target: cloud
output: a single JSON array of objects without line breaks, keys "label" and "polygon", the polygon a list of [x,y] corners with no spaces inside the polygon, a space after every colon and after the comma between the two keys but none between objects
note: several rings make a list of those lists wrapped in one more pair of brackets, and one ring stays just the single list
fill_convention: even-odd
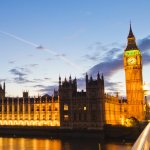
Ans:
[{"label": "cloud", "polygon": [[148,36],[140,40],[139,41],[139,47],[142,53],[142,58],[144,66],[145,65],[150,64],[150,36]]},{"label": "cloud", "polygon": [[16,75],[20,77],[27,75],[27,74],[23,72],[23,68],[19,69],[12,69],[8,71],[10,72],[14,75]]},{"label": "cloud", "polygon": [[9,81],[7,79],[3,78],[1,78],[0,81],[0,83],[5,81]]},{"label": "cloud", "polygon": [[[104,46],[99,42],[94,45],[89,47],[92,51],[93,49],[93,47],[97,47],[97,49],[95,48],[98,52],[99,49],[100,53],[102,50],[102,54],[100,55],[94,54],[96,55],[85,55],[87,59],[95,60],[97,61],[99,57],[99,63],[98,63],[92,67],[87,71],[89,75],[95,76],[99,72],[104,74],[105,80],[105,86],[108,91],[118,91],[119,88],[119,91],[123,92],[125,91],[121,91],[122,88],[120,87],[124,86],[124,84],[119,82],[114,83],[111,81],[109,81],[110,77],[120,70],[123,69],[123,55],[125,46],[114,47],[113,48],[114,44],[112,44],[112,48],[108,49],[110,48],[108,46]],[[138,40],[138,46],[141,51],[142,55],[143,65],[145,65],[150,64],[150,36],[145,37],[145,38]],[[107,51],[103,52],[104,48]],[[116,43],[115,44],[116,46]]]},{"label": "cloud", "polygon": [[36,85],[33,87],[38,89],[37,90],[38,92],[42,92],[43,94],[47,94],[52,95],[54,91],[54,89],[57,90],[58,89],[58,85],[45,86],[43,85]]},{"label": "cloud", "polygon": [[33,67],[37,67],[39,65],[37,64],[31,64],[28,66]]},{"label": "cloud", "polygon": [[[123,52],[122,46],[118,48],[111,48],[109,51],[106,47],[104,48],[108,50],[107,51],[106,56],[103,52],[103,55],[100,57],[103,57],[101,62],[95,65],[91,68],[89,69],[88,73],[92,74],[93,75],[97,74],[98,71],[104,74],[105,77],[109,77],[113,75],[117,70],[123,69]],[[143,63],[145,65],[150,63],[150,36],[148,36],[138,41],[138,46],[140,49],[142,53]],[[97,56],[90,58],[88,55],[89,59],[94,58],[92,59],[97,59]]]},{"label": "cloud", "polygon": [[25,78],[25,77],[20,76],[18,77],[12,78],[15,80],[13,81],[19,84],[29,83],[34,82]]},{"label": "cloud", "polygon": [[139,43],[138,45],[142,52],[149,52],[146,50],[150,50],[150,35],[146,37],[140,40],[139,40],[138,44]]},{"label": "cloud", "polygon": [[91,55],[87,54],[83,57],[89,60],[96,61],[100,59],[100,58],[99,54],[95,54]]},{"label": "cloud", "polygon": [[106,61],[107,58],[112,57],[110,58],[115,58],[116,56],[117,55],[121,53],[120,48],[116,48],[116,47],[113,48],[111,47],[116,45],[116,46],[120,45],[116,43],[112,43],[110,44],[104,45],[100,42],[96,42],[94,43],[89,46],[88,46],[87,50],[90,51],[85,55],[82,57],[85,58],[87,60],[98,62],[98,61],[101,62]]},{"label": "cloud", "polygon": [[105,90],[107,90],[107,92],[111,93],[115,94],[113,93],[119,92],[124,95],[125,95],[125,89],[124,91],[125,87],[124,88],[125,84],[121,82],[115,82],[107,80],[105,80]]},{"label": "cloud", "polygon": [[44,80],[51,80],[51,78],[45,77]]},{"label": "cloud", "polygon": [[63,54],[57,54],[54,56],[59,57],[66,57],[66,54],[62,53]]},{"label": "cloud", "polygon": [[[97,42],[94,44],[89,46],[88,49],[88,50],[92,51],[92,56],[90,53],[85,55],[84,57],[89,60],[95,61],[99,61],[97,60],[101,61],[92,67],[87,71],[88,75],[96,76],[98,72],[99,70],[99,72],[104,74],[105,82],[105,89],[109,92],[115,93],[119,91],[120,92],[125,94],[124,87],[125,86],[124,83],[120,82],[114,82],[109,80],[109,78],[113,75],[119,70],[123,69],[123,54],[125,46],[126,45],[120,45],[116,43],[111,44],[107,45],[103,45],[99,42]],[[150,48],[150,36],[148,36],[138,41],[138,45],[142,53],[143,61],[144,65],[150,63],[150,56],[149,52]],[[56,84],[49,86],[45,86],[41,84],[38,84],[33,87],[36,89],[40,92],[49,94],[53,94],[54,89],[58,89],[58,84]],[[77,84],[78,90],[86,89],[85,88],[85,83],[86,85],[85,78],[86,77],[82,77],[82,78],[77,79]],[[51,78],[48,78],[46,77],[42,79],[33,79],[38,83],[40,83],[45,80],[51,80]]]},{"label": "cloud", "polygon": [[10,61],[7,63],[12,64],[13,64],[17,61]]},{"label": "cloud", "polygon": [[50,58],[50,57],[46,59],[46,61],[50,61],[54,59],[52,58]]},{"label": "cloud", "polygon": [[90,69],[89,69],[88,73],[95,76],[98,72],[103,73],[106,78],[107,76],[107,78],[111,76],[113,74],[118,70],[122,68],[123,68],[123,64],[122,59],[122,57],[123,59],[122,54],[118,55],[117,58],[113,59],[111,59],[113,58],[108,56],[106,60],[107,61],[102,62],[98,64],[97,64]]},{"label": "cloud", "polygon": [[30,70],[26,68],[20,67],[21,68],[15,67],[17,68],[14,68],[10,70],[9,71],[9,72],[16,77],[13,78],[13,82],[19,83],[20,84],[24,83],[33,82],[33,81],[28,80],[26,76],[30,73]]}]

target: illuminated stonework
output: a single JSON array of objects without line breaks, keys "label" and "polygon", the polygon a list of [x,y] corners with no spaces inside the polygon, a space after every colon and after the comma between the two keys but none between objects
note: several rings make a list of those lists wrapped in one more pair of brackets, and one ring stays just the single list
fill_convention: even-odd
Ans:
[{"label": "illuminated stonework", "polygon": [[2,98],[0,101],[0,125],[9,125],[28,126],[60,126],[60,120],[59,101],[59,96],[57,97],[46,96],[48,95],[45,96],[36,98],[25,97],[21,98]]},{"label": "illuminated stonework", "polygon": [[127,117],[134,117],[139,120],[143,120],[144,118],[144,112],[143,108],[144,100],[143,86],[142,71],[142,57],[141,53],[136,44],[134,35],[133,34],[131,27],[131,25],[130,24],[130,29],[128,37],[128,43],[126,48],[124,52],[124,64],[126,83],[126,88],[127,104]]},{"label": "illuminated stonework", "polygon": [[124,113],[126,110],[126,100],[125,100],[122,98],[120,98],[120,101],[118,95],[114,96],[113,96],[106,94],[105,95],[104,109],[105,111],[105,124],[118,125],[124,125],[124,117],[125,119]]},{"label": "illuminated stonework", "polygon": [[105,124],[118,125],[123,125],[128,126],[128,121],[127,123],[128,118],[135,118],[140,121],[144,120],[144,98],[142,72],[142,57],[141,53],[136,44],[134,34],[133,36],[132,30],[130,25],[130,29],[128,37],[128,43],[126,48],[124,52],[124,65],[126,80],[125,79],[126,85],[126,95],[127,99],[119,98],[118,95],[114,96],[112,96],[105,94],[104,103],[104,115],[105,113],[104,122]]},{"label": "illuminated stonework", "polygon": [[136,47],[135,38],[132,32],[131,25],[130,30],[128,37],[128,43],[126,48],[124,52],[124,65],[126,80],[126,90],[127,100],[117,95],[116,96],[112,96],[105,94],[104,89],[104,79],[103,75],[97,74],[97,79],[93,79],[91,75],[90,79],[86,73],[85,81],[86,87],[86,91],[77,91],[77,80],[70,77],[68,81],[67,80],[61,81],[61,77],[59,77],[59,88],[57,92],[52,97],[48,95],[36,98],[30,98],[27,92],[24,92],[22,98],[5,98],[5,82],[3,88],[0,84],[0,125],[37,126],[60,126],[63,128],[73,128],[102,129],[104,124],[119,125],[128,125],[130,120],[135,118],[140,121],[144,119],[144,95],[143,91],[142,68],[142,58],[141,53],[137,46]]}]

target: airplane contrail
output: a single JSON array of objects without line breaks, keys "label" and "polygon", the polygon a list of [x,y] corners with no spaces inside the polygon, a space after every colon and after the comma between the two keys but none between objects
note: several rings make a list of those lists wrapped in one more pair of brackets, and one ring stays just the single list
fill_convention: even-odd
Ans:
[{"label": "airplane contrail", "polygon": [[26,40],[15,35],[7,32],[1,31],[0,32],[1,33],[8,36],[13,38],[17,40],[32,46],[37,47],[39,45],[32,42]]},{"label": "airplane contrail", "polygon": [[84,70],[85,69],[83,69],[76,64],[71,61],[65,57],[61,55],[50,49],[46,48],[42,46],[40,46],[37,44],[30,41],[26,40],[11,33],[10,33],[3,31],[0,30],[0,33],[13,38],[19,41],[32,46],[36,48],[37,49],[47,51],[47,52],[52,54],[57,57],[58,57],[66,63],[70,65],[82,73]]}]

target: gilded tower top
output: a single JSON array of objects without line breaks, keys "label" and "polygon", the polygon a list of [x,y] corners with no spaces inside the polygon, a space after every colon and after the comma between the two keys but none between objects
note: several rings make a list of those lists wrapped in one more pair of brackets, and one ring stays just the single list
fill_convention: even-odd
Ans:
[{"label": "gilded tower top", "polygon": [[136,44],[134,35],[132,31],[131,23],[130,22],[130,27],[129,31],[128,40],[127,46],[125,50],[126,51],[133,50],[137,50],[138,48]]}]

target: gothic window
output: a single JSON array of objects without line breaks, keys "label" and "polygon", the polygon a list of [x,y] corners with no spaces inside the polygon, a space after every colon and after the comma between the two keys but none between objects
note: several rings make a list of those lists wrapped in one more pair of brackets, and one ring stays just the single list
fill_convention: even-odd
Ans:
[{"label": "gothic window", "polygon": [[44,116],[43,114],[43,120],[47,119],[46,118],[45,114]]},{"label": "gothic window", "polygon": [[64,121],[69,121],[69,115],[64,115]]},{"label": "gothic window", "polygon": [[55,120],[58,120],[58,115],[55,115]]},{"label": "gothic window", "polygon": [[31,106],[31,110],[33,113],[34,109],[34,106],[32,104]]},{"label": "gothic window", "polygon": [[64,111],[67,111],[69,108],[67,104],[64,104]]},{"label": "gothic window", "polygon": [[39,111],[39,106],[37,106],[37,111]]},{"label": "gothic window", "polygon": [[45,106],[43,106],[42,111],[45,111]]},{"label": "gothic window", "polygon": [[34,120],[34,115],[31,115],[31,120]]},{"label": "gothic window", "polygon": [[51,105],[49,105],[49,111],[51,111]]},{"label": "gothic window", "polygon": [[49,120],[52,120],[51,115],[49,115]]}]

